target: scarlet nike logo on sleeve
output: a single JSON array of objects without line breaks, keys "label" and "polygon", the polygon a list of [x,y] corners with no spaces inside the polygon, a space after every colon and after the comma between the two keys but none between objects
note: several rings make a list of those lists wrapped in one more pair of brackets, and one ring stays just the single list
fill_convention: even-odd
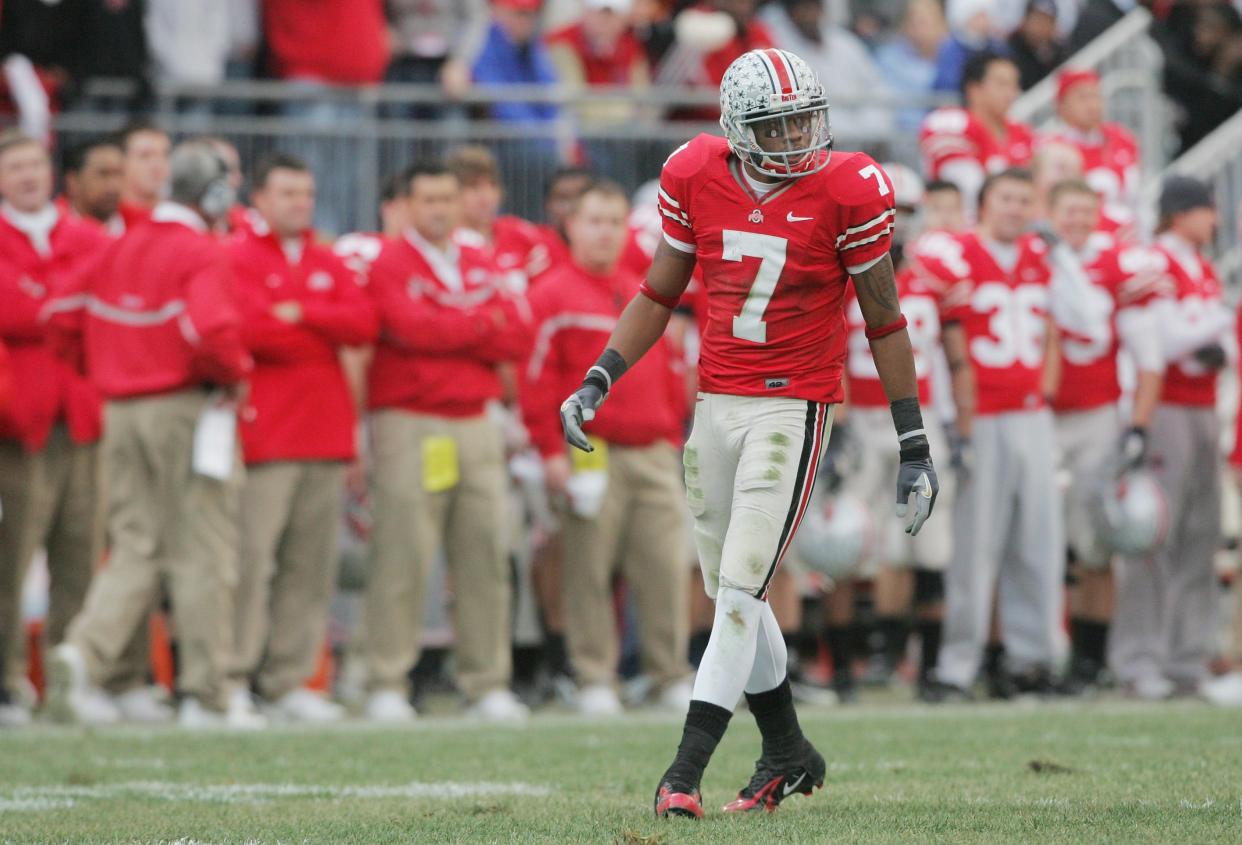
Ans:
[{"label": "scarlet nike logo on sleeve", "polygon": [[803,217],[803,216],[795,216],[791,210],[787,215],[787,222],[793,223],[813,220],[814,218],[810,216]]}]

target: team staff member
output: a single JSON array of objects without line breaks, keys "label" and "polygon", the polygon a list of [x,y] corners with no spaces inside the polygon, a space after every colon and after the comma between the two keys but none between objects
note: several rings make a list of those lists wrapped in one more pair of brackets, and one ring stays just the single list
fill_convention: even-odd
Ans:
[{"label": "team staff member", "polygon": [[145,121],[139,121],[131,124],[121,131],[119,138],[124,155],[122,195],[119,211],[127,228],[149,220],[153,210],[163,197],[169,178],[171,140],[167,133],[153,124]]},{"label": "team staff member", "polygon": [[340,708],[301,686],[312,673],[325,636],[337,565],[337,531],[342,513],[345,465],[356,456],[354,405],[338,355],[340,347],[373,342],[379,325],[372,304],[345,263],[317,240],[311,225],[315,203],[315,179],[302,160],[279,154],[261,165],[254,178],[252,226],[239,232],[230,248],[243,319],[242,334],[255,362],[248,400],[241,413],[241,434],[247,469],[241,512],[241,566],[235,602],[235,691],[241,707],[249,706],[250,683],[279,716],[295,721],[332,722],[344,716]]},{"label": "team staff member", "polygon": [[1232,346],[1234,315],[1223,303],[1222,286],[1210,261],[1201,252],[1214,238],[1217,217],[1210,187],[1197,179],[1174,175],[1165,180],[1159,201],[1159,231],[1153,250],[1165,260],[1174,291],[1160,315],[1161,345],[1167,365],[1162,395],[1149,428],[1148,449],[1153,473],[1168,501],[1169,530],[1164,542],[1149,558],[1123,560],[1118,567],[1116,607],[1108,658],[1115,675],[1139,698],[1158,699],[1180,692],[1195,692],[1207,678],[1208,662],[1213,653],[1216,611],[1214,556],[1220,540],[1220,474],[1218,421],[1215,413],[1217,375],[1227,362],[1226,350]]},{"label": "team staff member", "polygon": [[109,235],[118,236],[124,231],[124,222],[119,213],[124,159],[124,155],[119,144],[110,138],[83,143],[70,149],[64,158],[64,195],[58,203],[60,208],[86,221],[95,223],[104,228]]},{"label": "team staff member", "polygon": [[454,242],[452,235],[460,221],[461,194],[458,179],[441,164],[426,163],[410,168],[406,229],[402,237],[388,242],[371,268],[368,288],[381,318],[381,334],[369,374],[368,397],[372,443],[374,519],[366,601],[370,695],[367,716],[378,721],[407,721],[415,715],[406,695],[407,675],[418,659],[427,584],[437,552],[443,546],[457,591],[454,603],[458,683],[478,716],[498,720],[523,720],[528,712],[508,688],[511,672],[510,575],[505,534],[508,482],[501,429],[487,413],[487,405],[502,396],[498,365],[523,360],[530,345],[531,326],[526,301],[510,297],[493,263],[480,251]]},{"label": "team staff member", "polygon": [[622,710],[615,689],[619,651],[612,602],[613,574],[620,570],[636,603],[644,669],[672,709],[684,709],[689,699],[686,608],[689,573],[684,563],[684,537],[687,529],[678,451],[684,414],[684,375],[670,342],[661,339],[610,395],[609,412],[591,432],[598,441],[596,456],[567,455],[557,410],[559,398],[573,391],[594,361],[594,350],[607,340],[623,308],[638,291],[641,279],[617,267],[627,236],[628,199],[613,183],[599,182],[580,196],[566,221],[571,261],[548,273],[530,299],[537,326],[535,347],[527,366],[523,408],[533,442],[543,456],[548,494],[569,499],[563,525],[564,558],[562,569],[569,653],[580,687],[578,707],[588,715],[616,715]]},{"label": "team staff member", "polygon": [[51,202],[53,175],[48,152],[33,137],[15,133],[0,137],[0,340],[10,349],[13,405],[0,415],[0,601],[0,651],[8,674],[0,680],[14,699],[23,693],[26,658],[21,609],[22,584],[35,550],[46,546],[51,584],[48,615],[43,631],[48,643],[57,645],[81,606],[102,548],[102,513],[97,480],[100,407],[98,392],[73,368],[53,354],[39,313],[61,284],[105,248],[108,241],[94,227],[65,215]]},{"label": "team staff member", "polygon": [[232,592],[237,579],[238,499],[243,473],[233,439],[232,401],[253,364],[241,341],[228,256],[209,229],[234,201],[225,166],[211,147],[199,141],[180,144],[171,155],[171,198],[155,207],[151,219],[109,246],[85,281],[86,312],[83,326],[88,373],[106,399],[104,453],[111,561],[94,580],[84,608],[49,662],[49,706],[55,717],[72,720],[80,715],[80,704],[90,685],[101,683],[147,612],[163,582],[169,591],[179,648],[180,722],[191,727],[230,723],[242,726],[254,723],[246,713],[226,720],[226,671],[231,652]]}]

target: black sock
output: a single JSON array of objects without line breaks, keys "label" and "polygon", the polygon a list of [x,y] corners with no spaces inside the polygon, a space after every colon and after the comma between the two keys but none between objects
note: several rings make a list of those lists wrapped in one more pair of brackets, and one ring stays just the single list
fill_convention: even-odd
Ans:
[{"label": "black sock", "polygon": [[1091,666],[1094,671],[1105,666],[1109,623],[1080,617],[1075,617],[1070,621],[1070,631],[1074,663],[1080,666]]},{"label": "black sock", "polygon": [[832,660],[833,668],[833,676],[832,683],[835,688],[849,687],[853,685],[853,644],[854,632],[851,626],[827,626],[824,630],[824,639]]},{"label": "black sock", "polygon": [[1004,659],[1005,653],[1003,645],[998,643],[989,643],[986,647],[984,655],[984,671],[987,676],[996,676],[1001,674],[1004,669]]},{"label": "black sock", "polygon": [[544,646],[544,659],[546,668],[551,675],[565,675],[569,676],[573,674],[568,655],[564,635],[559,633],[549,632],[545,635]]},{"label": "black sock", "polygon": [[776,688],[756,694],[745,693],[747,704],[756,721],[762,737],[762,754],[764,758],[778,766],[787,762],[792,762],[802,747],[802,734],[794,706],[788,676]]},{"label": "black sock", "polygon": [[673,762],[663,778],[675,786],[685,788],[697,788],[703,773],[716,747],[727,729],[732,713],[722,707],[700,700],[691,700],[683,730],[683,735]]},{"label": "black sock", "polygon": [[920,649],[919,680],[926,680],[931,678],[937,665],[941,642],[942,630],[942,622],[938,620],[919,619],[918,624],[918,632],[921,643]]},{"label": "black sock", "polygon": [[884,660],[888,665],[895,668],[900,664],[905,654],[910,627],[908,620],[902,616],[882,616],[876,618],[876,626],[881,635]]},{"label": "black sock", "polygon": [[692,632],[689,638],[689,661],[691,665],[697,669],[710,639],[711,629],[707,628]]}]

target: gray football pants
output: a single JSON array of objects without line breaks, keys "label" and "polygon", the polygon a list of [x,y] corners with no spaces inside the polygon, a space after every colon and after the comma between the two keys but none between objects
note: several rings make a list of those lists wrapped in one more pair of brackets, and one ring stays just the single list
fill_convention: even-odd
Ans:
[{"label": "gray football pants", "polygon": [[1150,557],[1120,560],[1117,570],[1115,615],[1110,634],[1109,664],[1120,681],[1130,683],[1159,675],[1183,685],[1196,686],[1206,675],[1215,633],[1214,556],[1220,540],[1221,482],[1219,451],[1219,425],[1213,408],[1162,405],[1157,408],[1148,433],[1151,471],[1165,494],[1168,507],[1168,536]]},{"label": "gray football pants", "polygon": [[961,687],[970,687],[976,677],[989,632],[994,593],[998,602],[1002,633],[1009,669],[1018,672],[1037,667],[1051,667],[1063,649],[1061,627],[1065,549],[1061,496],[1055,480],[1056,447],[1052,415],[1046,410],[998,414],[976,418],[973,435],[974,459],[971,474],[959,483],[953,518],[953,555],[946,574],[947,607],[943,645],[937,669],[938,680]]}]

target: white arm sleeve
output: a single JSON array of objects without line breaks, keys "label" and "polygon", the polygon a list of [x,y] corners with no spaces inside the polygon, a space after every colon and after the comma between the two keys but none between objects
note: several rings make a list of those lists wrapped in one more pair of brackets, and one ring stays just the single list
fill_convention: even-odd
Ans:
[{"label": "white arm sleeve", "polygon": [[1064,244],[1058,244],[1049,255],[1052,271],[1050,298],[1050,310],[1057,325],[1071,332],[1088,337],[1102,336],[1107,331],[1110,305],[1105,297],[1093,295],[1092,284],[1079,258]]},{"label": "white arm sleeve", "polygon": [[1219,343],[1228,347],[1228,337],[1234,324],[1235,316],[1223,303],[1218,303],[1194,323],[1188,323],[1179,312],[1176,300],[1161,300],[1157,311],[1161,337],[1160,341],[1166,363],[1175,361],[1208,344]]},{"label": "white arm sleeve", "polygon": [[24,55],[12,54],[3,62],[3,72],[12,98],[17,106],[20,128],[26,134],[46,144],[50,138],[50,127],[51,115],[49,99],[30,60]]},{"label": "white arm sleeve", "polygon": [[1158,319],[1158,309],[1155,303],[1151,305],[1123,308],[1116,316],[1117,331],[1123,346],[1130,355],[1138,370],[1143,371],[1163,373],[1166,363],[1160,341],[1161,337]]}]

